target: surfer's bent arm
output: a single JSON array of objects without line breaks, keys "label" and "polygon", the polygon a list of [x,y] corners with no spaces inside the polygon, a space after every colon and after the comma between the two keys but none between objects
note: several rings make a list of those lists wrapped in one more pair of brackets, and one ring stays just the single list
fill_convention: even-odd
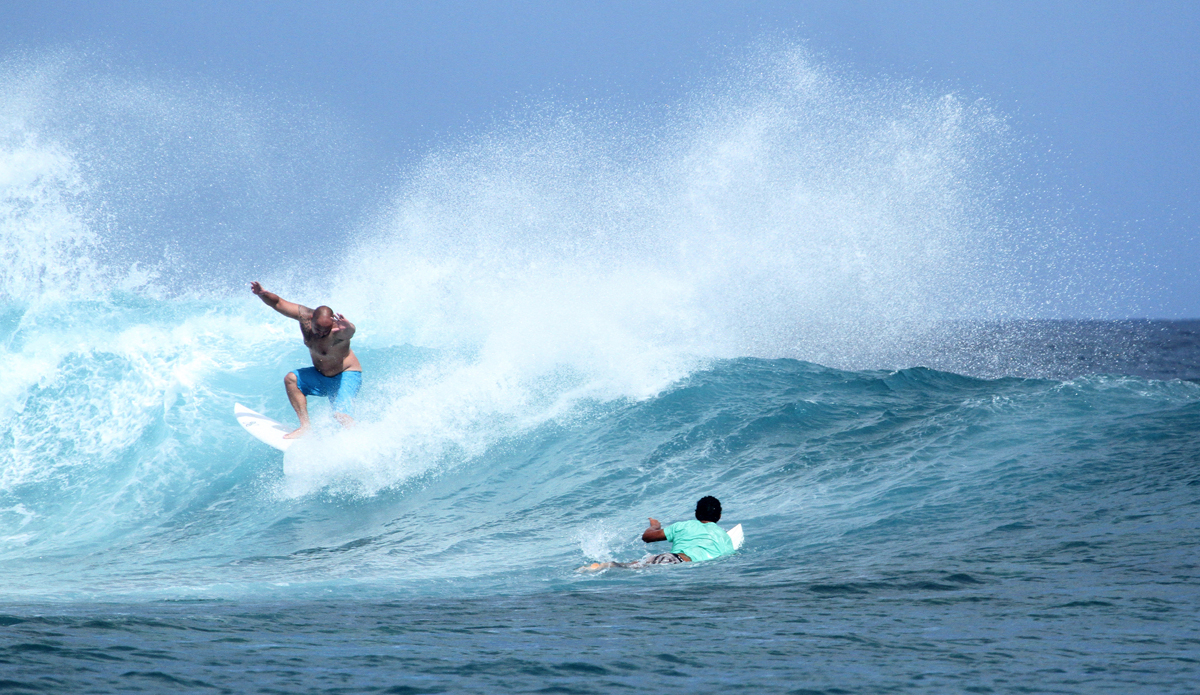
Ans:
[{"label": "surfer's bent arm", "polygon": [[264,290],[258,281],[250,282],[251,289],[264,303],[283,315],[298,321],[312,316],[312,310],[307,307],[285,300],[275,293]]},{"label": "surfer's bent arm", "polygon": [[649,543],[667,540],[665,533],[660,524],[655,518],[649,518],[650,526],[642,533],[642,541]]},{"label": "surfer's bent arm", "polygon": [[335,314],[335,322],[331,332],[337,335],[337,340],[350,340],[355,333],[356,327],[341,314]]}]

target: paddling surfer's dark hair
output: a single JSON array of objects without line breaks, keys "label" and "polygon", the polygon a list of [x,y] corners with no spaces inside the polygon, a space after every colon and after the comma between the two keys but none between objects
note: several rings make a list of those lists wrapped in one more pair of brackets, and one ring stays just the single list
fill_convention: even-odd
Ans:
[{"label": "paddling surfer's dark hair", "polygon": [[698,501],[695,512],[696,519],[703,522],[717,522],[720,520],[722,511],[720,501],[716,498],[712,496],[705,496]]}]

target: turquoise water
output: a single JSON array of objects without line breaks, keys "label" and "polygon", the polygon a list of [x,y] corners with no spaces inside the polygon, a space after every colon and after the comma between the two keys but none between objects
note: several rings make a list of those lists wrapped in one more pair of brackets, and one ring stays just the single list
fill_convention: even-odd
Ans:
[{"label": "turquoise water", "polygon": [[[287,334],[261,352],[263,364],[226,371],[198,367],[165,403],[161,393],[124,403],[125,418],[109,429],[86,407],[132,379],[137,366],[108,350],[62,360],[57,377],[30,386],[20,412],[10,413],[5,451],[3,663],[7,687],[19,691],[272,689],[326,692],[604,691],[620,686],[670,690],[743,686],[759,692],[1187,692],[1194,683],[1200,638],[1194,618],[1200,587],[1194,551],[1200,536],[1196,464],[1200,443],[1200,385],[1193,381],[1092,374],[1069,379],[979,379],[926,369],[843,371],[795,360],[719,359],[644,399],[586,400],[539,422],[504,421],[502,437],[480,425],[433,450],[421,435],[368,421],[349,433],[330,429],[282,456],[245,435],[227,412],[236,399],[288,420],[279,379]],[[723,499],[726,525],[743,523],[748,542],[738,555],[703,564],[581,575],[572,570],[589,560],[634,559],[647,552],[638,538],[647,516],[684,520],[701,493]],[[1196,338],[1195,323],[1093,324],[1093,334],[1136,336],[1146,354]],[[362,349],[365,372],[419,373],[433,352]],[[408,460],[391,453],[406,446],[424,453]],[[1059,324],[1063,337],[1088,332]],[[369,404],[382,386],[362,392]]]},{"label": "turquoise water", "polygon": [[[633,117],[548,104],[462,136],[399,173],[355,147],[336,121],[226,92],[157,84],[70,56],[0,64],[0,360],[0,689],[16,692],[598,692],[630,687],[659,692],[1191,692],[1200,662],[1197,471],[1200,448],[1200,326],[1195,322],[1049,321],[1051,315],[1105,315],[1105,270],[1074,241],[1056,198],[1028,176],[1027,146],[988,105],[910,83],[846,78],[797,49],[768,49],[700,87],[686,104]],[[291,424],[282,375],[308,362],[296,325],[264,307],[245,287],[251,279],[310,307],[326,302],[358,325],[354,346],[365,370],[357,427],[342,431],[316,401],[317,432],[282,455],[249,437],[231,417],[235,401]],[[737,555],[706,563],[579,575],[580,564],[642,557],[645,519],[682,520],[709,493],[723,500],[725,526],[743,523],[747,543]]]}]

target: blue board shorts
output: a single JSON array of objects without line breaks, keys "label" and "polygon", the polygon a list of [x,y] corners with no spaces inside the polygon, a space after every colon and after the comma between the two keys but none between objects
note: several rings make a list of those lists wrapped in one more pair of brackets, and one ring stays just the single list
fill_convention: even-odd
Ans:
[{"label": "blue board shorts", "polygon": [[324,396],[329,398],[334,412],[354,416],[353,400],[361,387],[362,379],[362,371],[345,371],[331,377],[323,375],[314,367],[294,369],[299,390],[307,396]]}]

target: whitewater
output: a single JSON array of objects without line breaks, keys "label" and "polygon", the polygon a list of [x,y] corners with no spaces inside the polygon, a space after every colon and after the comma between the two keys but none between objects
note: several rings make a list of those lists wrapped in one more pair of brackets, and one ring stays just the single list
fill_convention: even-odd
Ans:
[{"label": "whitewater", "polygon": [[[75,53],[16,58],[0,64],[0,360],[0,687],[13,692],[598,692],[631,687],[660,692],[1191,692],[1200,662],[1200,496],[1200,322],[1104,320],[1113,298],[1139,289],[1108,284],[1105,261],[1071,225],[1070,202],[1044,180],[1034,144],[985,101],[910,82],[852,76],[791,45],[750,50],[677,103],[640,111],[538,102],[439,145],[406,168],[363,166],[353,132],[321,112],[215,85],[164,83]],[[309,362],[297,325],[266,308],[248,290],[250,280],[308,307],[327,303],[358,326],[353,345],[365,371],[355,428],[338,428],[323,400],[309,399],[317,431],[282,455],[246,435],[231,415],[235,401],[292,424],[282,377]],[[744,525],[747,543],[737,555],[687,566],[577,574],[579,565],[666,550],[640,543],[647,517],[683,521],[703,494],[722,499],[722,526]]]}]

